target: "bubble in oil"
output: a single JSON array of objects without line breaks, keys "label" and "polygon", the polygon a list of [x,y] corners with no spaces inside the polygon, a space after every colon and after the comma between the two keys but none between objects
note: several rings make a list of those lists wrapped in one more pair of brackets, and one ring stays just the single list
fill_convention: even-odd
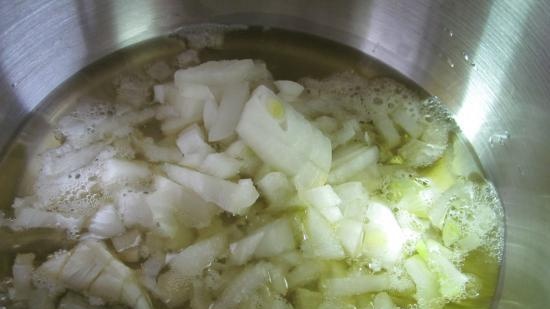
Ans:
[{"label": "bubble in oil", "polygon": [[469,65],[474,68],[476,67],[476,65],[473,61],[471,56],[466,52],[464,52],[466,51],[462,52],[463,58],[465,62]]},{"label": "bubble in oil", "polygon": [[454,37],[454,32],[450,29],[446,27],[444,27],[443,30],[446,34],[447,35],[451,38]]},{"label": "bubble in oil", "polygon": [[446,61],[449,66],[449,67],[454,68],[455,64],[454,63],[450,57],[448,57],[447,56]]},{"label": "bubble in oil", "polygon": [[490,136],[489,139],[489,144],[492,148],[497,146],[501,146],[505,145],[510,138],[511,136],[509,132],[507,131],[505,131],[501,133],[496,133]]}]

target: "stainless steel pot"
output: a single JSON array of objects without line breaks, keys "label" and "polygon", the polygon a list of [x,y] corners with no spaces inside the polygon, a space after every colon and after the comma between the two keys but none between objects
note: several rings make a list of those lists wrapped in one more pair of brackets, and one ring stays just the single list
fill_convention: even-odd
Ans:
[{"label": "stainless steel pot", "polygon": [[46,95],[62,82],[88,64],[118,49],[148,38],[168,33],[185,24],[209,22],[265,25],[316,34],[356,48],[390,65],[448,103],[459,124],[475,149],[488,176],[497,186],[505,207],[507,228],[505,258],[500,290],[495,306],[499,308],[547,308],[550,303],[550,188],[550,156],[547,135],[550,131],[550,53],[550,2],[533,0],[459,1],[446,0],[300,1],[287,0],[279,1],[216,1],[212,0],[194,1],[141,1],[1,0],[0,23],[0,149],[4,147],[21,123]]}]

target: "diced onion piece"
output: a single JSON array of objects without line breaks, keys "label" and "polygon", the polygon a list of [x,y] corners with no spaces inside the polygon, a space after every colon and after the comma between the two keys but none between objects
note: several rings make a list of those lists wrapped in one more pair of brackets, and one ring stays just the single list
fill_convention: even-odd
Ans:
[{"label": "diced onion piece", "polygon": [[373,309],[395,309],[397,308],[393,302],[391,297],[386,293],[382,292],[377,294],[376,295],[373,300]]},{"label": "diced onion piece", "polygon": [[431,144],[415,139],[411,139],[404,145],[398,150],[399,155],[404,159],[407,165],[414,167],[425,167],[431,165],[435,162],[442,157],[446,149],[446,145],[441,145]]},{"label": "diced onion piece", "polygon": [[307,237],[302,243],[302,250],[306,257],[324,259],[340,259],[346,257],[343,249],[330,224],[314,209],[310,208],[307,213],[305,221],[305,225]]},{"label": "diced onion piece", "polygon": [[367,256],[380,262],[384,268],[389,268],[395,264],[401,256],[404,239],[401,229],[395,217],[389,208],[379,203],[371,203],[368,208],[367,213],[368,222],[365,227],[365,233],[363,245],[363,253]]},{"label": "diced onion piece", "polygon": [[264,236],[256,249],[254,255],[257,257],[269,257],[276,256],[280,254],[294,249],[296,246],[292,229],[289,220],[285,218],[281,218],[257,230],[264,233]]},{"label": "diced onion piece", "polygon": [[342,202],[339,206],[345,218],[348,218],[353,220],[362,221],[366,221],[366,214],[369,196],[362,183],[358,182],[348,182],[333,187],[335,191],[342,200]]},{"label": "diced onion piece", "polygon": [[330,185],[323,185],[325,186],[316,187],[302,192],[301,194],[305,201],[311,205],[319,209],[323,209],[328,207],[332,207],[336,206],[341,203],[341,200]]},{"label": "diced onion piece", "polygon": [[179,128],[179,129],[183,128],[189,124],[200,121],[202,118],[204,106],[205,102],[215,98],[209,88],[205,85],[193,83],[182,83],[175,86],[169,86],[166,99],[167,103],[175,107],[179,114],[174,116],[177,122],[173,129]]},{"label": "diced onion piece", "polygon": [[258,181],[256,183],[263,197],[265,197],[270,205],[273,205],[278,207],[285,205],[290,198],[294,190],[288,179],[286,175],[280,172],[270,172],[265,175]]},{"label": "diced onion piece", "polygon": [[343,203],[350,202],[357,200],[368,201],[369,197],[368,193],[365,189],[361,182],[354,181],[348,182],[332,187],[336,193],[341,199]]},{"label": "diced onion piece", "polygon": [[341,200],[337,194],[334,191],[330,185],[325,185],[323,186],[314,188],[306,190],[300,193],[303,200],[310,205],[316,208],[329,222],[333,223],[343,218],[343,216],[338,206],[341,202]]},{"label": "diced onion piece", "polygon": [[276,265],[270,264],[268,268],[269,281],[270,285],[269,286],[272,291],[280,295],[285,295],[288,290],[288,285],[287,281],[285,277],[285,271],[283,267]]},{"label": "diced onion piece", "polygon": [[168,263],[171,269],[186,277],[193,277],[199,275],[202,271],[205,268],[213,262],[226,250],[227,240],[225,235],[217,235],[198,242],[186,248],[172,257]]},{"label": "diced onion piece", "polygon": [[450,133],[455,129],[456,124],[455,124],[447,119],[436,119],[436,121],[433,121],[427,124],[425,129],[420,139],[425,142],[430,144],[441,145],[447,145],[449,138]]},{"label": "diced onion piece", "polygon": [[116,197],[116,204],[122,220],[125,226],[130,228],[133,227],[140,227],[148,229],[152,229],[154,224],[153,219],[153,215],[149,206],[147,203],[145,194],[140,192],[121,192]]},{"label": "diced onion piece", "polygon": [[83,292],[86,291],[89,295],[116,302],[121,302],[131,307],[147,309],[152,307],[148,295],[141,289],[133,275],[131,270],[113,257],[101,243],[93,241],[80,242],[73,250],[71,255],[61,271],[60,276],[61,281],[72,289]]},{"label": "diced onion piece", "polygon": [[242,271],[227,287],[222,293],[216,302],[213,304],[212,309],[230,309],[237,308],[238,305],[249,297],[259,288],[267,282],[268,279],[267,264],[260,263],[249,267]]},{"label": "diced onion piece", "polygon": [[52,309],[56,308],[55,305],[55,299],[49,294],[47,290],[37,289],[32,289],[30,293],[27,304],[29,309]]},{"label": "diced onion piece", "polygon": [[150,278],[155,279],[158,275],[166,263],[166,257],[164,253],[160,252],[152,253],[142,265],[142,274],[148,279]]},{"label": "diced onion piece", "polygon": [[304,88],[303,86],[295,82],[286,80],[279,80],[274,82],[275,85],[279,91],[278,94],[284,101],[291,102],[295,100],[299,97],[302,92],[303,92]]},{"label": "diced onion piece", "polygon": [[60,276],[62,282],[73,289],[81,291],[89,288],[89,287],[103,270],[107,266],[114,260],[113,256],[109,253],[103,245],[95,241],[85,241],[80,243],[73,250],[69,258],[63,267]]},{"label": "diced onion piece", "polygon": [[350,178],[356,175],[368,167],[377,163],[379,156],[379,152],[377,147],[368,147],[357,145],[350,145],[335,152],[334,158],[328,179],[328,182],[332,184],[338,184],[346,181]]},{"label": "diced onion piece", "polygon": [[[177,212],[179,207],[185,204],[180,202],[178,198],[185,197],[185,193],[180,186],[165,178],[158,176],[155,181],[156,191],[151,194],[147,195],[146,200],[151,210],[154,223],[154,232],[170,244],[164,245],[173,249],[177,249],[191,244],[194,238],[194,232],[182,220],[181,216]],[[197,224],[204,224],[204,222],[200,222]],[[193,205],[187,205],[193,207]]]},{"label": "diced onion piece", "polygon": [[326,266],[322,261],[314,260],[305,262],[298,265],[287,275],[288,287],[292,289],[303,286],[320,278],[325,270]]},{"label": "diced onion piece", "polygon": [[65,144],[60,147],[49,150],[42,154],[42,166],[41,173],[50,176],[65,174],[83,167],[89,163],[105,148],[105,144],[99,142],[79,149],[72,149],[69,144]]},{"label": "diced onion piece", "polygon": [[435,241],[431,240],[426,240],[426,246],[427,252],[423,253],[419,252],[420,256],[424,259],[430,268],[434,270],[439,279],[440,291],[441,295],[447,299],[457,299],[464,293],[466,284],[469,280],[465,274],[461,273],[459,269],[447,258],[443,252],[443,251],[447,249]]},{"label": "diced onion piece", "polygon": [[353,139],[356,134],[359,130],[359,123],[356,119],[352,119],[344,122],[341,128],[333,134],[331,139],[332,143],[332,147],[335,148],[348,142]]},{"label": "diced onion piece", "polygon": [[88,301],[82,296],[78,295],[73,292],[69,292],[62,297],[58,304],[57,309],[94,309],[94,306],[90,305]]},{"label": "diced onion piece", "polygon": [[147,108],[140,110],[131,110],[116,117],[111,118],[109,122],[102,126],[98,128],[99,132],[103,134],[111,134],[117,137],[125,137],[132,131],[127,129],[129,127],[134,127],[144,123],[154,118],[156,113],[155,108]]},{"label": "diced onion piece", "polygon": [[242,179],[237,183],[232,182],[174,165],[167,164],[163,166],[164,172],[172,179],[178,183],[192,190],[200,196],[206,201],[214,203],[226,211],[236,214],[242,213],[256,201],[259,195],[250,179]]},{"label": "diced onion piece", "polygon": [[241,138],[263,161],[290,176],[294,177],[294,184],[300,190],[325,184],[330,166],[332,155],[330,140],[289,105],[280,101],[278,97],[266,87],[260,86],[254,92],[245,106],[239,123],[237,127],[237,132]]},{"label": "diced onion piece", "polygon": [[100,295],[106,301],[113,302],[117,302],[121,299],[123,286],[126,280],[132,280],[131,271],[123,264],[118,261],[115,261],[107,266],[97,277],[90,286],[89,291],[94,295]]},{"label": "diced onion piece", "polygon": [[383,273],[385,274],[373,275],[362,275],[339,278],[333,278],[327,279],[322,283],[323,289],[326,295],[334,297],[351,296],[367,293],[378,292],[391,289],[391,287],[389,274]]},{"label": "diced onion piece", "polygon": [[91,220],[88,230],[94,235],[101,238],[110,238],[121,234],[125,231],[124,226],[118,214],[113,205],[108,204],[110,205],[106,205],[100,209],[98,211]]},{"label": "diced onion piece", "polygon": [[416,286],[416,290],[415,297],[421,309],[422,308],[437,308],[442,307],[438,299],[440,297],[439,290],[439,284],[436,277],[428,268],[421,257],[416,255],[407,259],[404,264],[405,268],[407,272],[414,282]]},{"label": "diced onion piece", "polygon": [[273,261],[278,264],[287,266],[288,267],[293,267],[298,265],[302,263],[303,261],[302,254],[298,251],[294,250],[279,255],[279,256],[273,258]]},{"label": "diced onion piece", "polygon": [[250,81],[257,84],[264,84],[271,83],[272,79],[273,79],[271,73],[267,68],[267,67],[266,63],[261,60],[254,60],[254,68],[247,78]]},{"label": "diced onion piece", "polygon": [[434,202],[433,207],[429,210],[428,215],[433,226],[434,226],[441,230],[443,227],[447,214],[453,203],[451,202],[459,196],[460,200],[466,199],[469,203],[473,198],[475,193],[473,185],[470,185],[462,183],[457,183],[448,189],[440,195],[438,199]]},{"label": "diced onion piece", "polygon": [[[457,245],[462,252],[468,252],[474,250],[483,245],[487,234],[495,228],[499,219],[495,209],[491,208],[491,206],[480,202],[477,207],[471,211],[476,215],[474,221],[470,221],[470,224],[464,224],[464,221],[460,221],[460,225],[464,231],[463,235],[460,240],[457,241]],[[465,217],[460,219],[465,220]]]},{"label": "diced onion piece", "polygon": [[244,60],[233,60],[209,61],[193,67],[176,71],[175,76],[175,83],[178,87],[187,83],[195,83],[211,85],[224,85],[247,80],[254,70],[254,62],[248,58]]},{"label": "diced onion piece", "polygon": [[136,263],[140,261],[142,255],[140,251],[141,251],[139,247],[132,247],[119,252],[118,251],[117,257],[118,257],[120,261],[130,263]]},{"label": "diced onion piece", "polygon": [[331,309],[335,308],[344,309],[354,309],[357,307],[350,303],[349,303],[344,300],[336,299],[326,299],[316,308],[319,309]]},{"label": "diced onion piece", "polygon": [[409,134],[412,138],[418,138],[423,132],[424,128],[418,118],[419,112],[420,111],[416,111],[416,115],[407,110],[407,108],[414,108],[410,106],[406,107],[402,106],[394,111],[391,115],[391,117],[396,124]]},{"label": "diced onion piece", "polygon": [[32,252],[27,254],[17,254],[12,268],[14,292],[12,298],[15,300],[24,300],[28,299],[31,293],[32,289],[31,281],[34,268],[33,264],[35,256]]},{"label": "diced onion piece", "polygon": [[170,147],[160,146],[155,144],[152,138],[146,138],[142,140],[138,139],[134,139],[133,142],[137,149],[148,161],[153,162],[164,162],[177,163],[181,161],[182,155],[180,151],[174,146]]},{"label": "diced onion piece", "polygon": [[[218,105],[215,100],[207,100],[204,107],[203,112],[203,123],[206,130],[210,130],[215,124],[217,120],[218,116]],[[242,110],[242,105],[241,108]]]},{"label": "diced onion piece", "polygon": [[218,214],[218,208],[214,205],[207,202],[194,192],[176,183],[169,179],[159,176],[155,177],[155,185],[156,191],[148,196],[147,200],[154,214],[157,208],[167,208],[167,215],[170,215],[175,219],[188,227],[197,228],[203,228],[209,225],[214,215]]},{"label": "diced onion piece", "polygon": [[118,159],[110,159],[104,163],[101,178],[102,183],[107,187],[117,187],[149,181],[152,175],[150,169],[145,163],[141,162]]},{"label": "diced onion piece", "polygon": [[460,226],[455,220],[451,218],[447,218],[445,221],[442,231],[442,239],[445,246],[451,246],[462,238],[462,231]]},{"label": "diced onion piece", "polygon": [[23,208],[16,213],[15,220],[11,223],[11,227],[16,230],[43,227],[63,229],[70,233],[75,233],[79,231],[83,223],[83,218],[74,218],[66,217],[60,214],[41,210],[33,208]]},{"label": "diced onion piece", "polygon": [[209,128],[208,139],[211,142],[219,141],[229,137],[234,134],[234,131],[239,121],[243,107],[249,96],[249,86],[247,82],[238,83],[225,85],[217,112],[216,119]]},{"label": "diced onion piece", "polygon": [[426,188],[426,186],[420,185],[415,181],[411,179],[399,179],[394,182],[396,189],[403,195],[397,205],[397,208],[405,210],[419,217],[424,218],[428,217],[429,210],[433,205],[440,193],[435,189],[431,187]]},{"label": "diced onion piece", "polygon": [[229,248],[230,252],[230,261],[237,265],[242,265],[246,263],[253,256],[256,249],[262,240],[264,236],[265,231],[257,231],[246,237],[236,242],[231,243]]},{"label": "diced onion piece", "polygon": [[223,153],[212,153],[207,155],[199,168],[199,170],[207,174],[224,179],[231,178],[238,175],[240,166],[241,165],[239,161]]},{"label": "diced onion piece", "polygon": [[60,275],[63,268],[65,264],[68,260],[71,254],[67,251],[58,251],[52,255],[34,271],[32,278],[33,284],[38,288],[44,289],[48,290],[51,295],[58,295],[64,292],[65,288],[60,279]]},{"label": "diced onion piece", "polygon": [[250,148],[241,140],[237,140],[230,145],[225,151],[227,155],[240,161],[240,173],[243,175],[251,176],[255,174],[258,167],[261,163],[260,159],[256,156]]},{"label": "diced onion piece", "polygon": [[373,118],[373,122],[375,127],[382,137],[386,143],[388,147],[393,148],[401,143],[401,138],[391,119],[387,115],[383,113],[377,113]]},{"label": "diced onion piece", "polygon": [[199,126],[194,124],[188,128],[180,133],[177,138],[176,143],[181,152],[186,156],[193,154],[198,154],[205,157],[207,154],[215,152],[214,150],[209,144],[205,142],[204,134]]},{"label": "diced onion piece", "polygon": [[322,293],[309,290],[308,289],[298,288],[294,294],[295,304],[297,309],[317,309],[321,304],[323,300],[323,295]]},{"label": "diced onion piece", "polygon": [[136,247],[140,244],[142,239],[141,234],[138,230],[134,229],[123,234],[118,236],[111,239],[113,246],[117,252],[119,252],[132,248]]},{"label": "diced onion piece", "polygon": [[345,250],[348,255],[352,257],[356,257],[360,252],[360,247],[362,244],[364,234],[363,227],[363,223],[352,219],[342,219],[338,224],[336,228],[336,233]]}]

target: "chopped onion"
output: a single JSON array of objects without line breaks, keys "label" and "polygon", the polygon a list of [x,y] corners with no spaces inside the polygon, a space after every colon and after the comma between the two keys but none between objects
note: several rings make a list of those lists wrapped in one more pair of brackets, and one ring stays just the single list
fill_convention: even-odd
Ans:
[{"label": "chopped onion", "polygon": [[238,160],[231,157],[223,153],[212,153],[207,155],[199,168],[204,173],[214,176],[225,179],[234,177],[238,175],[240,166],[240,162]]},{"label": "chopped onion", "polygon": [[247,268],[238,276],[232,281],[230,285],[226,288],[218,299],[213,305],[212,309],[230,309],[235,308],[244,300],[257,289],[263,285],[268,279],[267,265],[261,263]]},{"label": "chopped onion", "polygon": [[208,138],[210,142],[220,141],[233,135],[240,118],[242,109],[249,96],[249,87],[248,82],[241,82],[241,83],[225,85],[221,101],[217,110],[216,118],[209,127]]},{"label": "chopped onion", "polygon": [[305,225],[307,237],[302,243],[302,248],[304,255],[311,258],[326,259],[340,259],[344,258],[345,254],[340,242],[336,236],[332,227],[315,209],[309,209],[305,221]]},{"label": "chopped onion", "polygon": [[[198,65],[198,51],[189,49],[178,56],[179,69],[169,82],[170,68],[164,61],[146,65],[145,74],[125,75],[118,84],[114,103],[88,99],[59,121],[57,134],[62,138],[61,145],[44,153],[32,195],[15,199],[13,220],[0,218],[0,222],[16,231],[34,228],[65,230],[77,243],[71,250],[55,252],[34,270],[34,254],[17,254],[13,266],[13,285],[8,295],[18,304],[32,308],[90,308],[118,305],[141,309],[153,308],[149,294],[169,308],[216,309],[248,308],[299,309],[366,308],[393,309],[404,300],[419,308],[441,308],[448,303],[468,299],[472,278],[459,264],[470,251],[495,245],[502,232],[497,221],[502,220],[492,186],[455,177],[470,174],[456,168],[456,142],[447,149],[455,125],[445,115],[433,114],[430,100],[420,107],[418,95],[390,79],[366,80],[351,72],[338,74],[324,80],[304,79],[302,84],[284,80],[274,81],[264,62],[252,60],[211,61]],[[187,40],[200,41],[200,34],[191,33]],[[156,103],[146,107],[151,101],[151,89]]]},{"label": "chopped onion", "polygon": [[99,210],[94,216],[91,220],[90,224],[88,229],[92,234],[101,238],[109,238],[120,235],[125,231],[123,223],[113,205],[106,205]]},{"label": "chopped onion", "polygon": [[171,258],[168,264],[170,268],[186,277],[193,277],[199,274],[202,270],[213,262],[220,254],[224,252],[227,240],[224,235],[219,235],[200,241],[186,248],[182,251]]},{"label": "chopped onion", "polygon": [[332,157],[330,142],[324,135],[289,105],[282,102],[266,87],[260,86],[255,90],[246,104],[237,129],[239,136],[262,160],[285,173],[294,177],[294,183],[298,189],[314,187],[324,184],[326,180]]},{"label": "chopped onion", "polygon": [[194,83],[212,85],[224,85],[236,82],[245,81],[250,76],[254,69],[254,65],[253,61],[249,59],[243,60],[234,60],[212,61],[206,62],[197,66],[176,71],[175,76],[175,82],[178,87],[187,83]]},{"label": "chopped onion", "polygon": [[18,254],[15,258],[14,264],[12,268],[14,292],[12,298],[15,300],[24,300],[28,299],[32,291],[32,285],[31,287],[32,278],[31,276],[34,269],[33,263],[35,256],[32,252],[28,254]]},{"label": "chopped onion", "polygon": [[181,152],[186,156],[193,154],[197,154],[205,156],[209,153],[215,152],[213,148],[205,142],[204,134],[198,125],[194,124],[179,134],[176,143]]},{"label": "chopped onion", "polygon": [[304,88],[303,86],[295,82],[286,80],[278,80],[280,81],[275,81],[274,83],[277,87],[279,91],[278,94],[282,99],[288,102],[291,102],[297,99],[300,95],[303,92]]},{"label": "chopped onion", "polygon": [[147,181],[152,177],[151,172],[146,164],[142,162],[122,160],[120,159],[110,159],[104,163],[101,181],[107,187],[120,187]]},{"label": "chopped onion", "polygon": [[256,249],[264,237],[265,231],[258,231],[236,242],[232,243],[229,248],[230,252],[230,261],[237,265],[242,265],[246,263],[253,256]]},{"label": "chopped onion", "polygon": [[204,174],[185,168],[167,164],[162,167],[167,175],[175,181],[182,185],[187,187],[195,192],[205,200],[216,204],[221,208],[229,212],[237,214],[242,213],[255,202],[259,195],[250,179],[242,179],[235,183],[212,176]]}]

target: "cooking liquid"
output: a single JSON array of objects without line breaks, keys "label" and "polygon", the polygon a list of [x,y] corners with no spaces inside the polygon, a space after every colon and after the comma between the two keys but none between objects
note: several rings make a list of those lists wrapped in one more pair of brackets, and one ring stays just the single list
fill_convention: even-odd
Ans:
[{"label": "cooking liquid", "polygon": [[[58,120],[77,103],[79,98],[85,96],[109,100],[115,97],[114,79],[124,74],[144,71],[146,66],[163,59],[169,64],[175,64],[175,57],[186,48],[183,40],[175,35],[150,40],[118,51],[85,68],[49,95],[23,126],[4,154],[0,164],[0,208],[9,218],[13,215],[11,205],[14,197],[31,194],[33,180],[39,167],[38,155],[46,149],[59,146],[60,142],[55,138],[54,129]],[[320,38],[303,34],[273,29],[253,29],[234,31],[225,34],[223,46],[216,48],[205,48],[199,52],[200,61],[251,58],[265,61],[275,80],[298,80],[303,77],[322,78],[335,73],[352,70],[363,77],[370,78],[383,76],[392,78],[412,88],[428,98],[427,93],[388,67],[354,49]],[[48,231],[44,229],[17,234],[2,228],[0,236],[0,278],[11,277],[11,267],[16,253],[36,252],[39,262],[49,254],[62,247],[69,247],[63,233]],[[497,287],[500,264],[497,258],[501,253],[503,239],[493,246],[492,254],[480,249],[471,252],[464,261],[462,272],[474,274],[479,280],[480,287],[478,296],[458,303],[448,304],[444,308],[489,308]],[[455,161],[454,168],[464,169],[469,178],[484,181],[476,156],[464,138],[457,134],[451,137],[452,142],[444,157],[433,166],[422,170],[421,174],[442,180],[449,179],[448,168]],[[148,136],[154,136],[161,133],[154,122],[141,128]],[[414,299],[394,299],[399,306],[406,307]],[[4,282],[0,286],[0,293],[4,294]],[[164,307],[160,302],[155,302],[155,306]],[[0,305],[4,301],[0,296]]]}]

